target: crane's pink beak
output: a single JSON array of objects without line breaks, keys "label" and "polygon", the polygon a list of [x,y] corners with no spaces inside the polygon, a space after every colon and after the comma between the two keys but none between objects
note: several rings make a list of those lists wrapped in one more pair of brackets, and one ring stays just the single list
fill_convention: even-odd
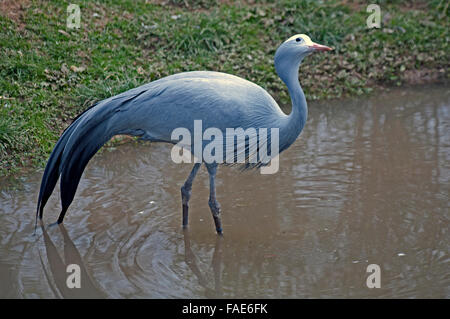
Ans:
[{"label": "crane's pink beak", "polygon": [[333,50],[333,49],[327,46],[315,43],[314,43],[311,45],[308,46],[313,49],[315,51],[328,51]]}]

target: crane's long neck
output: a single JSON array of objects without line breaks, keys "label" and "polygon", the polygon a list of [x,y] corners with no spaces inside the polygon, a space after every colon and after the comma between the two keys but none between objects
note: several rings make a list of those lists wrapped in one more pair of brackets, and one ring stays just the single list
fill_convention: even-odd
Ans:
[{"label": "crane's long neck", "polygon": [[277,72],[280,77],[287,86],[292,103],[292,110],[284,124],[280,129],[280,152],[292,144],[301,132],[307,120],[308,110],[305,96],[298,79],[298,72],[301,61],[298,61],[298,64],[294,65],[289,65],[281,63],[278,66],[276,63]]}]

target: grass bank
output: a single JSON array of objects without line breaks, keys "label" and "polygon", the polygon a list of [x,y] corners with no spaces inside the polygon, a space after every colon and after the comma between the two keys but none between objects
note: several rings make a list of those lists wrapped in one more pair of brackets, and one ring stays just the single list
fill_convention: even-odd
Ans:
[{"label": "grass bank", "polygon": [[[313,40],[336,48],[332,53],[312,56],[302,67],[300,77],[308,99],[334,98],[346,95],[369,94],[374,87],[397,85],[421,81],[448,80],[449,50],[449,21],[447,1],[378,1],[381,9],[382,29],[367,29],[367,2],[338,0],[322,1],[214,1],[210,0],[122,1],[115,0],[95,1],[54,1],[4,0],[0,3],[0,176],[9,175],[25,167],[42,166],[59,135],[75,115],[96,101],[170,74],[194,70],[213,70],[235,74],[259,84],[275,96],[281,104],[289,104],[289,98],[283,84],[276,75],[273,66],[273,55],[278,45],[294,33],[308,33]],[[81,11],[81,27],[77,29],[66,28],[67,6],[70,2],[79,4]]]}]

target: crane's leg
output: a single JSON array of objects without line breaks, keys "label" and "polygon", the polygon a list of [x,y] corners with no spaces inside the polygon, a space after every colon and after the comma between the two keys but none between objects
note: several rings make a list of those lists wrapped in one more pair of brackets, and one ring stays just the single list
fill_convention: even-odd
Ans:
[{"label": "crane's leg", "polygon": [[192,184],[195,177],[201,165],[201,163],[196,163],[193,168],[190,174],[184,184],[181,188],[182,204],[183,209],[182,222],[183,228],[186,228],[188,224],[188,204],[191,194]]},{"label": "crane's leg", "polygon": [[215,224],[216,230],[219,235],[222,235],[222,225],[220,215],[220,205],[217,200],[216,198],[215,179],[217,167],[216,163],[212,164],[206,164],[210,179],[210,191],[209,204],[213,217]]}]

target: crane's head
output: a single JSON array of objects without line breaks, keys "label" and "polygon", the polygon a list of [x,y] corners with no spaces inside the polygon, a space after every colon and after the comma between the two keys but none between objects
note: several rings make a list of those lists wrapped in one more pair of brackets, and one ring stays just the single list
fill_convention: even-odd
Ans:
[{"label": "crane's head", "polygon": [[330,47],[323,45],[315,43],[310,39],[310,37],[304,34],[296,34],[285,41],[279,46],[276,52],[275,57],[275,65],[277,72],[282,79],[289,73],[294,69],[296,73],[300,64],[305,57],[313,52],[328,51],[333,50]]},{"label": "crane's head", "polygon": [[302,59],[306,56],[314,52],[323,51],[328,51],[332,50],[332,48],[319,44],[313,42],[310,37],[304,34],[297,34],[284,41],[280,46],[277,51],[276,55],[282,54],[286,56],[287,59],[290,55],[294,59]]}]

